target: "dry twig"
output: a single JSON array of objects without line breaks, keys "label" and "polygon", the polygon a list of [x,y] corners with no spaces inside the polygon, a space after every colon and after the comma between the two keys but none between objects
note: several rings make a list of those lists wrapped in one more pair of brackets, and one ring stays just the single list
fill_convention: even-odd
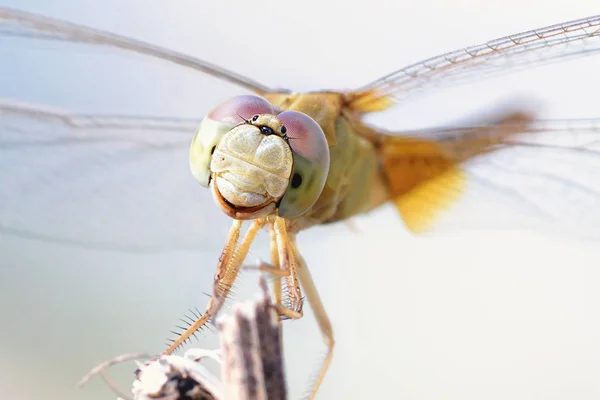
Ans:
[{"label": "dry twig", "polygon": [[[261,276],[260,283],[262,295],[259,299],[245,302],[234,306],[232,315],[220,317],[217,322],[223,352],[198,349],[191,349],[182,356],[162,355],[139,364],[132,390],[134,400],[176,400],[180,399],[193,400],[286,400],[287,394],[284,370],[280,327],[277,314],[269,296],[265,279]],[[118,392],[104,374],[104,370],[114,364],[129,360],[132,356],[120,356],[95,368],[81,380],[80,386],[90,380],[94,375],[101,374],[113,389]],[[217,377],[199,362],[205,358],[211,358],[221,364],[221,378]]]}]

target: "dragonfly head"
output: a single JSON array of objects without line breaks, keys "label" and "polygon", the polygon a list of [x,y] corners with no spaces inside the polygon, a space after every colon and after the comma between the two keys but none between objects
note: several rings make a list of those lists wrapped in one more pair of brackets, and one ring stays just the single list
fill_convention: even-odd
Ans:
[{"label": "dragonfly head", "polygon": [[193,174],[200,184],[211,189],[216,202],[226,214],[236,219],[253,219],[276,213],[283,218],[294,218],[306,212],[315,202],[323,189],[327,177],[329,165],[329,150],[325,136],[319,125],[307,115],[296,111],[285,111],[277,113],[265,99],[246,95],[232,98],[213,109],[201,123],[193,140],[190,151],[190,166]]}]

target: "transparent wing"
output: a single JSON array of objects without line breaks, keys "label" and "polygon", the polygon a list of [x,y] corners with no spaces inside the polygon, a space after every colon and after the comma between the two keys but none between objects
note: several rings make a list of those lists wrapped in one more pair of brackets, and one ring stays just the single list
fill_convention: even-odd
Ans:
[{"label": "transparent wing", "polygon": [[[0,233],[53,243],[101,249],[130,251],[201,250],[220,248],[227,224],[219,213],[209,212],[201,206],[210,203],[208,191],[202,190],[191,177],[187,161],[191,134],[196,128],[198,121],[180,119],[79,115],[63,111],[7,101],[0,102]],[[212,236],[207,235],[207,227],[211,227]]]},{"label": "transparent wing", "polygon": [[[600,237],[600,142],[600,120],[513,121],[484,126],[410,132],[402,135],[418,138],[421,142],[434,143],[435,148],[454,161],[427,176],[415,185],[397,196],[395,203],[410,229],[417,232],[499,228],[514,229],[522,228],[585,237]],[[413,160],[412,167],[416,170],[424,165]]]},{"label": "transparent wing", "polygon": [[[224,93],[202,77],[211,76],[261,94],[267,87],[247,78],[193,57],[124,37],[7,8],[0,8],[0,35],[2,64],[0,68],[0,95],[20,99],[0,101],[0,234],[81,247],[128,251],[192,250],[196,251],[220,249],[229,222],[225,216],[206,208],[214,205],[209,193],[195,183],[188,166],[189,146],[199,120]],[[143,115],[194,115],[193,119],[135,117],[109,114],[114,112]]]},{"label": "transparent wing", "polygon": [[263,93],[269,91],[268,87],[253,80],[197,58],[129,38],[42,16],[8,8],[0,8],[0,35],[24,37],[75,42],[108,47],[151,57],[181,66],[202,72],[258,93]]},{"label": "transparent wing", "polygon": [[393,72],[367,85],[356,90],[356,92],[376,93],[376,96],[357,97],[355,108],[369,109],[369,107],[361,102],[372,102],[376,103],[387,96],[402,100],[434,88],[439,88],[447,85],[471,82],[476,79],[512,72],[523,68],[600,53],[600,16],[594,16],[500,38],[478,45],[464,48],[424,60]]}]

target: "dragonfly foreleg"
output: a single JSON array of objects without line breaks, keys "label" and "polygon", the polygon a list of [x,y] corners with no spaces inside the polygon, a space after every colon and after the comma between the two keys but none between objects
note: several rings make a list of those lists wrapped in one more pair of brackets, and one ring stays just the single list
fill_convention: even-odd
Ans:
[{"label": "dragonfly foreleg", "polygon": [[275,242],[270,245],[275,245],[277,249],[277,258],[280,264],[279,269],[280,273],[274,268],[275,274],[281,276],[281,280],[277,279],[280,283],[278,289],[280,291],[275,293],[275,298],[281,299],[274,304],[276,308],[281,315],[291,319],[297,319],[301,318],[303,314],[302,310],[303,300],[299,281],[297,273],[297,261],[292,251],[291,241],[287,229],[285,219],[277,217],[274,222],[274,230]]},{"label": "dragonfly foreleg", "polygon": [[[304,260],[297,249],[295,234],[288,232],[285,219],[277,217],[273,224],[273,239],[271,243],[272,248],[271,252],[272,258],[280,263],[279,267],[262,264],[262,269],[278,277],[282,277],[288,296],[288,300],[285,305],[280,302],[275,304],[277,311],[282,315],[294,319],[302,317],[302,300],[300,284],[304,290],[307,299],[313,311],[327,347],[327,352],[311,392],[310,399],[314,398],[325,376],[331,362],[335,343],[332,326]],[[277,249],[276,253],[273,249],[274,245]],[[278,255],[273,256],[274,252]]]},{"label": "dragonfly foreleg", "polygon": [[[274,222],[269,223],[269,229],[270,247],[272,267],[275,269],[281,269],[278,249],[277,244],[277,237],[274,226]],[[279,304],[282,300],[282,288],[281,279],[274,279],[273,284],[274,304]]]},{"label": "dragonfly foreleg", "polygon": [[234,220],[228,236],[227,242],[220,257],[215,276],[213,287],[213,294],[209,300],[206,308],[206,312],[200,316],[172,342],[164,354],[171,354],[191,336],[209,322],[212,317],[216,315],[226,299],[237,277],[243,262],[247,255],[251,245],[260,229],[266,224],[265,218],[252,221],[252,222],[239,246],[237,246],[243,221]]},{"label": "dragonfly foreleg", "polygon": [[290,239],[291,251],[292,258],[296,261],[297,270],[297,274],[307,299],[312,309],[322,334],[325,343],[327,347],[327,351],[322,365],[311,392],[310,399],[314,398],[326,374],[332,360],[335,343],[332,326],[313,281],[305,261],[298,251],[297,248],[295,236],[292,235]]},{"label": "dragonfly foreleg", "polygon": [[[261,260],[257,266],[253,267],[247,267],[245,268],[258,270],[269,274],[277,278],[273,280],[274,288],[274,297],[281,299],[277,302],[274,302],[274,308],[278,311],[279,315],[289,319],[299,319],[303,316],[302,307],[302,298],[299,303],[291,299],[286,299],[286,301],[282,301],[282,291],[281,278],[289,278],[291,271],[289,270],[276,267]],[[299,284],[296,287],[288,289],[286,285],[286,293],[292,292],[301,294]],[[280,285],[275,286],[276,282]],[[297,277],[295,279],[297,282]]]},{"label": "dragonfly foreleg", "polygon": [[296,262],[294,257],[290,254],[291,250],[291,242],[286,227],[284,219],[276,217],[269,220],[270,243],[272,264],[266,262],[261,260],[256,266],[247,266],[243,268],[258,270],[273,276],[273,290],[274,306],[281,316],[291,319],[300,319],[303,315],[302,309],[303,303],[300,286],[296,270]]}]

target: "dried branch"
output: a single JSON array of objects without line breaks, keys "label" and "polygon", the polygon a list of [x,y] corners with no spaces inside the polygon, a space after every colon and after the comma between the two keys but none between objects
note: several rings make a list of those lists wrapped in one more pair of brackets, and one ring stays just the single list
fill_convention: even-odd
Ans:
[{"label": "dried branch", "polygon": [[[175,400],[179,399],[200,400],[283,400],[287,399],[287,391],[284,370],[280,327],[278,315],[274,308],[267,290],[266,280],[262,276],[259,283],[263,295],[258,299],[234,305],[232,315],[220,317],[217,321],[222,350],[191,349],[182,356],[166,355],[155,357],[144,363],[139,363],[132,391],[134,400]],[[105,369],[114,364],[129,360],[132,356],[120,356],[95,368],[81,380],[80,387],[97,374],[101,374],[113,389],[118,393],[104,374]],[[221,364],[221,378],[216,376],[200,363],[204,358],[210,358]]]}]

